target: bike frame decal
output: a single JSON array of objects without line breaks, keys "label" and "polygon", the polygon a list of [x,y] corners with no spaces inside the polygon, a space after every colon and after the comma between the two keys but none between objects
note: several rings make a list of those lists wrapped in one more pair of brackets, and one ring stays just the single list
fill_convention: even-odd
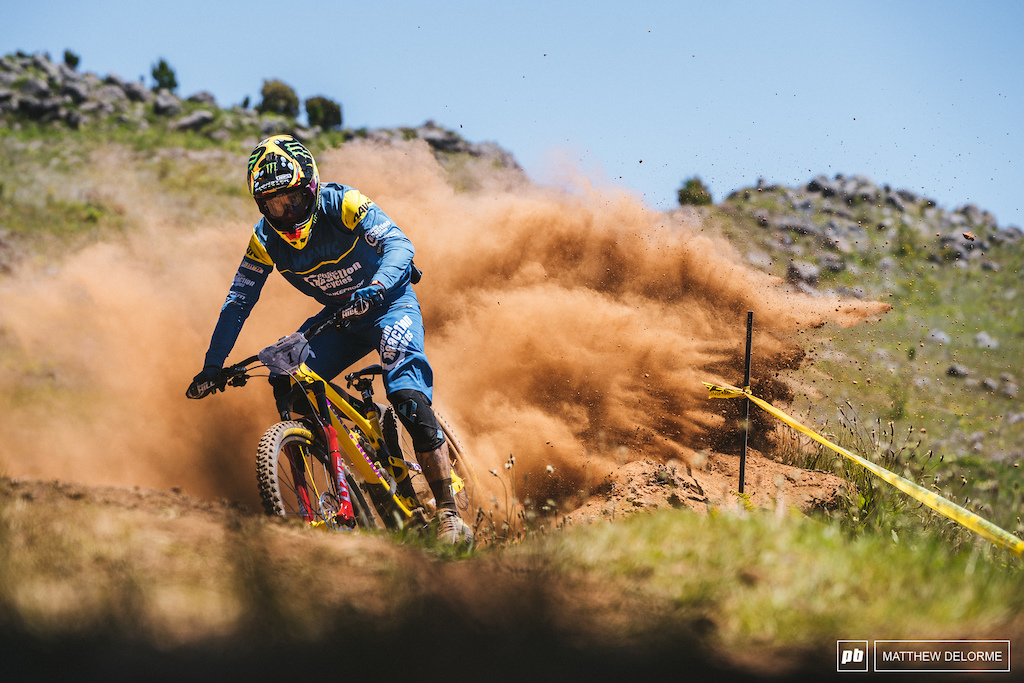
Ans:
[{"label": "bike frame decal", "polygon": [[339,521],[346,524],[354,520],[355,516],[352,504],[344,466],[339,447],[337,432],[332,424],[327,424],[324,429],[327,436],[330,462],[335,478],[335,483],[338,491],[339,507],[337,514]]}]

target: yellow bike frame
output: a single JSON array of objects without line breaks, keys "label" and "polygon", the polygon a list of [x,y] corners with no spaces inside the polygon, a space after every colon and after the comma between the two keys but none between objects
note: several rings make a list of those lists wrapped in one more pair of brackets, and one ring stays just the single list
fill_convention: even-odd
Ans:
[{"label": "yellow bike frame", "polygon": [[[406,518],[414,516],[411,509],[412,502],[393,492],[386,476],[381,473],[359,444],[357,432],[342,423],[339,412],[359,429],[376,451],[380,450],[383,443],[383,435],[377,412],[372,412],[369,420],[352,406],[350,402],[304,363],[300,363],[292,378],[293,382],[298,382],[315,406],[317,404],[313,388],[319,383],[323,385],[329,405],[330,421],[339,435],[338,444],[349,462],[366,482],[382,485],[386,491],[392,494],[396,504]],[[345,433],[349,438],[339,438]]]}]

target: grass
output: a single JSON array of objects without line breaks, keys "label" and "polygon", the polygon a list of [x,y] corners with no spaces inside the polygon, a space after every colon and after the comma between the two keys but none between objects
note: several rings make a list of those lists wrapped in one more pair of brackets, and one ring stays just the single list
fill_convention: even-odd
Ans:
[{"label": "grass", "polygon": [[1024,599],[1024,580],[1019,561],[1010,561],[987,546],[969,546],[954,554],[937,535],[921,534],[897,546],[878,533],[851,538],[836,527],[799,516],[779,516],[760,510],[738,515],[664,512],[630,519],[616,524],[582,528],[538,540],[544,555],[562,571],[635,605],[632,627],[645,637],[657,630],[703,633],[711,645],[736,652],[752,647],[804,646],[832,642],[853,633],[870,634],[872,638],[922,638],[986,632],[995,625],[1014,623]]},{"label": "grass", "polygon": [[896,544],[878,533],[851,537],[836,525],[795,514],[751,510],[705,515],[671,510],[530,536],[510,546],[463,554],[456,563],[415,546],[394,547],[385,537],[317,533],[216,504],[198,506],[181,495],[140,492],[133,505],[110,503],[90,491],[57,482],[30,486],[0,481],[0,641],[28,633],[53,645],[85,637],[118,644],[128,652],[156,648],[180,667],[215,648],[216,658],[231,660],[257,645],[265,657],[320,650],[353,652],[409,635],[431,644],[441,633],[428,626],[443,617],[444,635],[474,646],[465,659],[486,661],[511,648],[523,666],[558,653],[568,661],[582,653],[610,665],[632,651],[648,667],[689,657],[701,665],[742,666],[803,662],[807,652],[834,664],[834,640],[846,638],[1016,637],[1024,627],[1024,578],[1020,563],[984,544],[968,544],[955,552],[936,534],[923,533]]}]

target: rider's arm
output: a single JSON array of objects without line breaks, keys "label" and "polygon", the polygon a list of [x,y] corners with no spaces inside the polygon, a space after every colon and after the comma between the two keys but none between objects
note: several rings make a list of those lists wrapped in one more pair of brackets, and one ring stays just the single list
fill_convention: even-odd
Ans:
[{"label": "rider's arm", "polygon": [[414,253],[414,247],[409,239],[384,211],[354,188],[346,188],[340,209],[343,224],[358,235],[361,231],[364,241],[376,250],[381,259],[380,263],[372,279],[388,291],[409,272]]},{"label": "rider's arm", "polygon": [[221,367],[231,351],[244,324],[257,300],[273,266],[272,261],[254,233],[246,253],[239,267],[220,313],[205,360],[205,366]]}]

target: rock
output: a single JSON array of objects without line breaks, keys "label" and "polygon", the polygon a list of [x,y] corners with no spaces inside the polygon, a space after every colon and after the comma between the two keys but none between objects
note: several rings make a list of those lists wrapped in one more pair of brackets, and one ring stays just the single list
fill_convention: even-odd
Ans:
[{"label": "rock", "polygon": [[859,286],[848,287],[840,284],[835,290],[836,294],[842,297],[850,297],[858,299],[865,299],[867,296],[866,291],[863,287]]},{"label": "rock", "polygon": [[178,98],[165,89],[159,92],[154,100],[153,109],[155,114],[162,116],[174,116],[181,112],[181,104]]},{"label": "rock", "polygon": [[188,101],[202,104],[213,107],[217,107],[214,95],[206,91],[201,91],[192,95],[187,98]]},{"label": "rock", "polygon": [[845,261],[839,256],[832,254],[823,254],[819,260],[821,267],[830,272],[842,272],[845,268]]},{"label": "rock", "polygon": [[894,193],[897,197],[907,203],[916,204],[922,201],[920,197],[912,191],[904,189],[899,189]]},{"label": "rock", "polygon": [[47,119],[52,116],[56,116],[61,107],[62,103],[60,99],[55,97],[50,97],[41,99],[34,97],[21,97],[18,102],[19,110],[22,111],[31,118],[36,119]]},{"label": "rock", "polygon": [[464,141],[455,133],[439,127],[432,121],[428,121],[423,125],[415,130],[417,137],[425,141],[434,149],[441,152],[454,153],[468,151],[468,144]]},{"label": "rock", "polygon": [[60,90],[60,94],[69,96],[75,104],[80,104],[87,100],[89,95],[88,89],[83,83],[77,82],[64,82]]},{"label": "rock", "polygon": [[812,263],[805,261],[792,261],[788,266],[786,280],[792,284],[797,284],[801,282],[812,285],[816,285],[819,279],[820,273],[820,269]]},{"label": "rock", "polygon": [[210,111],[200,109],[168,125],[168,128],[174,130],[198,130],[212,122],[214,119],[214,114]]},{"label": "rock", "polygon": [[1024,234],[1018,226],[1010,226],[998,230],[990,236],[991,241],[997,244],[1015,243],[1021,240]]},{"label": "rock", "polygon": [[941,345],[947,345],[951,343],[951,337],[946,333],[937,329],[932,329],[925,338],[925,342],[935,343]]},{"label": "rock", "polygon": [[45,72],[49,78],[59,80],[60,76],[60,72],[56,65],[49,60],[44,54],[38,53],[33,56],[31,61],[32,65]]},{"label": "rock", "polygon": [[986,348],[995,349],[999,348],[999,342],[985,332],[979,332],[974,338],[976,346],[980,348]]},{"label": "rock", "polygon": [[261,133],[265,136],[287,133],[292,129],[292,124],[284,118],[276,116],[261,117],[260,126]]},{"label": "rock", "polygon": [[92,99],[96,100],[102,103],[113,105],[117,103],[122,103],[127,101],[127,97],[123,88],[113,84],[106,84],[96,89],[92,94]]},{"label": "rock", "polygon": [[991,378],[985,378],[982,382],[982,387],[987,391],[994,393],[999,389],[999,383],[995,380]]},{"label": "rock", "polygon": [[64,114],[63,119],[68,126],[73,129],[79,129],[88,119],[85,115],[78,111],[71,109],[67,110],[64,110]]},{"label": "rock", "polygon": [[1019,386],[1014,382],[1006,382],[1001,385],[999,391],[1000,394],[1008,398],[1015,398],[1019,391]]},{"label": "rock", "polygon": [[28,97],[40,99],[49,97],[53,94],[47,82],[38,78],[29,78],[20,88],[21,93]]},{"label": "rock", "polygon": [[0,87],[0,110],[3,110],[8,104],[12,109],[17,107],[17,98],[15,95],[14,91],[7,88]]},{"label": "rock", "polygon": [[135,81],[123,83],[123,89],[126,95],[130,100],[140,102],[148,102],[152,95],[151,91],[145,87],[142,83]]},{"label": "rock", "polygon": [[822,229],[809,219],[790,215],[775,216],[771,221],[771,226],[777,230],[786,230],[796,232],[797,234],[818,236],[819,237],[823,235]]},{"label": "rock", "polygon": [[301,142],[307,143],[319,136],[322,131],[321,126],[315,126],[309,129],[303,128],[296,128],[293,132],[294,136]]}]

